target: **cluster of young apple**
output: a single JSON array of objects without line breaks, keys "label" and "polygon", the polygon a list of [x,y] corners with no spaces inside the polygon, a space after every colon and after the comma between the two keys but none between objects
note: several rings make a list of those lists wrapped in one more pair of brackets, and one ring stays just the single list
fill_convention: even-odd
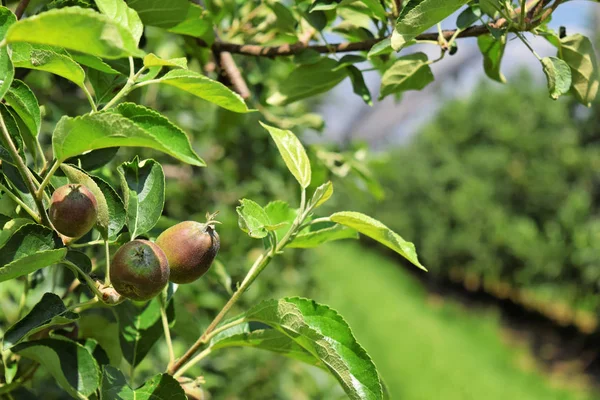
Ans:
[{"label": "cluster of young apple", "polygon": [[[111,262],[110,281],[113,287],[121,296],[138,301],[146,301],[156,296],[165,288],[169,281],[179,284],[194,282],[207,272],[218,252],[221,242],[215,226],[214,214],[207,216],[207,222],[185,221],[177,224],[163,231],[154,242],[148,240],[136,239],[123,244],[115,253]],[[70,238],[79,238],[91,230],[96,223],[98,210],[96,198],[88,188],[79,184],[67,184],[55,190],[52,196],[49,211],[49,218],[55,230],[61,234]]]}]

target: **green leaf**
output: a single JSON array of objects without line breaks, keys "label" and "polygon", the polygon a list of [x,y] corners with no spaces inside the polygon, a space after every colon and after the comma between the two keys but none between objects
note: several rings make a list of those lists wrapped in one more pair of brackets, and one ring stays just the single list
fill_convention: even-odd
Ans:
[{"label": "green leaf", "polygon": [[0,215],[0,248],[2,248],[13,234],[17,230],[22,226],[28,224],[32,224],[35,222],[30,219],[24,218],[16,218],[12,219],[1,214]]},{"label": "green leaf", "polygon": [[113,59],[131,56],[143,56],[143,51],[137,49],[137,43],[131,32],[107,16],[88,9],[77,7],[65,7],[65,8],[50,10],[25,19],[19,20],[10,27],[6,35],[7,43],[27,42],[61,47],[104,58]]},{"label": "green leaf", "polygon": [[107,353],[111,365],[117,366],[120,365],[122,358],[119,341],[119,332],[118,325],[112,313],[110,314],[111,320],[107,316],[98,312],[88,312],[82,314],[78,322],[79,330],[79,336],[83,338],[91,338],[97,341]]},{"label": "green leaf", "polygon": [[114,159],[119,149],[118,147],[109,147],[90,151],[74,157],[68,158],[64,163],[76,165],[79,168],[86,171],[92,171],[100,168],[104,166]]},{"label": "green leaf", "polygon": [[0,6],[0,40],[5,39],[8,29],[18,20],[11,10],[4,6]]},{"label": "green leaf", "polygon": [[136,11],[128,7],[124,0],[94,0],[99,10],[113,21],[128,29],[134,39],[136,44],[138,44],[143,32],[143,25]]},{"label": "green leaf", "polygon": [[160,83],[175,87],[187,92],[195,96],[206,100],[231,111],[242,113],[253,111],[249,109],[242,98],[236,93],[232,91],[224,85],[203,75],[193,71],[179,69],[170,71],[158,80]]},{"label": "green leaf", "polygon": [[276,235],[280,238],[287,233],[295,219],[296,219],[298,210],[291,208],[287,202],[280,200],[276,200],[268,203],[264,208],[271,224],[281,226],[275,230]]},{"label": "green leaf", "polygon": [[287,202],[280,200],[272,201],[267,204],[264,209],[272,225],[270,230],[274,231],[276,238],[282,238],[289,230],[297,216],[299,210],[291,208]]},{"label": "green leaf", "polygon": [[276,106],[289,104],[302,99],[320,94],[328,91],[341,82],[347,75],[344,70],[334,70],[338,66],[337,61],[329,58],[323,57],[319,62],[301,65],[298,67],[279,84],[278,91],[272,95],[267,100],[268,103]]},{"label": "green leaf", "polygon": [[4,140],[0,140],[0,160],[5,161],[14,165],[13,160],[11,153],[7,150],[7,146]]},{"label": "green leaf", "polygon": [[390,94],[394,94],[410,90],[421,90],[435,79],[429,65],[427,55],[421,52],[416,53],[404,56],[398,58],[391,67],[386,70],[382,77],[380,93],[379,98],[382,99]]},{"label": "green leaf", "polygon": [[309,232],[297,235],[291,243],[286,247],[293,248],[313,248],[330,241],[345,239],[358,239],[358,233],[353,229],[337,224],[330,227]]},{"label": "green leaf", "polygon": [[187,60],[185,57],[169,59],[163,59],[159,57],[152,53],[150,53],[143,58],[144,66],[149,67],[163,66],[187,69]]},{"label": "green leaf", "polygon": [[99,57],[72,51],[69,53],[73,60],[80,64],[98,71],[113,75],[120,74],[120,72],[113,68]]},{"label": "green leaf", "polygon": [[157,112],[151,109],[131,103],[122,103],[112,111],[121,115],[134,123],[137,127],[142,129],[156,140],[164,149],[153,147],[173,156],[178,159],[192,165],[199,166],[206,166],[204,162],[195,152],[192,147],[189,139],[185,132],[175,125],[165,117]]},{"label": "green leaf", "polygon": [[0,174],[0,178],[5,177],[7,181],[4,185],[13,190],[11,191],[18,196],[30,209],[35,210],[37,207],[32,195],[31,195],[18,170],[15,166],[9,163],[4,163],[2,166],[2,171],[3,175]]},{"label": "green leaf", "polygon": [[318,52],[312,49],[303,49],[293,56],[293,60],[294,64],[300,64],[298,65],[307,64],[313,64],[320,61],[322,59],[322,55]]},{"label": "green leaf", "polygon": [[[159,298],[155,298],[144,304],[139,304],[127,301],[118,305],[113,308],[119,324],[120,342],[123,355],[129,364],[135,367],[143,360],[157,340],[161,338],[163,334],[163,329],[161,320],[160,303]],[[173,302],[171,301],[167,308],[167,314],[169,321],[173,321],[175,316]]]},{"label": "green leaf", "polygon": [[362,3],[366,5],[368,9],[372,11],[373,15],[377,18],[382,21],[386,21],[387,23],[387,17],[386,12],[382,4],[383,3],[378,0],[361,0]]},{"label": "green leaf", "polygon": [[[7,46],[3,46],[0,50],[0,75],[2,79],[0,83],[0,99],[2,99],[7,91],[8,91],[14,78],[14,68],[8,50]],[[15,16],[7,7],[0,7],[0,40],[4,39],[9,28],[17,21]]]},{"label": "green leaf", "polygon": [[[8,187],[13,188],[12,192],[18,195],[28,207],[35,211],[37,208],[36,202],[34,201],[33,196],[29,191],[27,186],[23,180],[21,175],[18,170],[14,165],[7,162],[2,165],[2,172],[10,183],[8,183]],[[1,106],[0,110],[2,110]],[[34,172],[30,170],[32,173]],[[5,119],[6,122],[6,116]]]},{"label": "green leaf", "polygon": [[391,39],[389,38],[385,38],[379,42],[374,45],[369,51],[367,55],[367,58],[371,59],[370,58],[391,53],[393,49],[391,45]]},{"label": "green leaf", "polygon": [[46,2],[49,3],[44,7],[42,7],[42,10],[46,10],[46,8],[49,10],[53,9],[57,9],[66,7],[79,6],[83,8],[94,8],[93,0],[51,0]]},{"label": "green leaf", "polygon": [[11,45],[13,65],[16,67],[39,70],[51,73],[62,77],[75,83],[80,87],[84,87],[85,76],[85,72],[64,50],[54,47],[40,44],[22,43],[15,43]]},{"label": "green leaf", "polygon": [[1,6],[0,9],[0,40],[4,39],[8,30],[17,20],[16,16],[12,12],[11,10],[5,7]]},{"label": "green leaf", "polygon": [[575,97],[580,103],[589,107],[597,95],[600,82],[600,77],[597,62],[597,57],[590,39],[580,34],[575,34],[560,39],[560,58],[568,64],[571,70],[572,80],[571,89]]},{"label": "green leaf", "polygon": [[102,191],[96,182],[85,172],[73,166],[66,164],[61,164],[61,169],[65,174],[71,183],[81,184],[91,191],[95,197],[97,202],[97,227],[105,239],[108,238],[108,232],[110,220],[110,216],[107,201]]},{"label": "green leaf", "polygon": [[318,207],[323,204],[332,196],[334,191],[332,182],[329,181],[317,187],[315,191],[309,204],[309,208],[313,209]]},{"label": "green leaf", "polygon": [[40,301],[32,308],[30,312],[9,328],[5,333],[3,339],[3,349],[6,350],[21,342],[24,338],[51,326],[69,324],[79,319],[79,314],[72,312],[67,309],[60,297],[52,293],[45,293]]},{"label": "green leaf", "polygon": [[457,28],[463,30],[471,26],[481,18],[482,14],[480,7],[475,4],[469,6],[458,15],[456,23]]},{"label": "green leaf", "polygon": [[220,333],[211,340],[210,347],[214,350],[231,347],[250,347],[273,352],[325,369],[324,364],[317,358],[310,353],[288,336],[275,329],[252,329],[252,323],[244,323],[228,329]]},{"label": "green leaf", "polygon": [[90,175],[92,179],[96,184],[103,194],[107,204],[108,220],[108,224],[107,235],[108,239],[115,239],[125,224],[127,216],[123,202],[114,189],[105,181],[99,177]]},{"label": "green leaf", "polygon": [[383,395],[379,377],[375,366],[365,350],[358,344],[345,320],[335,311],[324,305],[319,304],[311,300],[299,298],[283,298],[285,299],[263,301],[239,317],[248,322],[260,322],[270,326],[288,337],[311,354],[323,364],[339,382],[350,399],[361,400],[381,400]]},{"label": "green leaf", "polygon": [[500,69],[502,59],[506,45],[506,35],[502,35],[499,40],[490,35],[483,35],[478,37],[477,42],[478,42],[478,46],[484,58],[484,70],[487,76],[492,79],[505,84],[506,80]]},{"label": "green leaf", "polygon": [[4,98],[5,102],[13,108],[17,114],[23,121],[34,141],[37,136],[38,136],[41,125],[41,113],[37,99],[28,86],[23,82],[19,80],[14,80],[10,88],[6,93]]},{"label": "green leaf", "polygon": [[149,147],[163,152],[191,165],[204,166],[204,162],[193,150],[186,134],[163,116],[150,109],[130,103],[125,103],[110,111],[90,114],[74,118],[64,116],[59,121],[53,133],[52,142],[55,157],[60,161],[83,153],[90,150],[119,146],[132,147]]},{"label": "green leaf", "polygon": [[19,228],[10,238],[0,250],[0,282],[8,280],[31,273],[41,268],[58,263],[63,259],[67,252],[67,248],[59,248],[62,244],[60,240],[52,229],[36,224],[27,224]]},{"label": "green leaf", "polygon": [[[10,353],[4,353],[3,357],[0,358],[0,364],[3,364],[3,370],[4,380],[6,384],[9,384],[14,380],[18,371],[18,360],[13,359],[10,355]],[[17,394],[15,389],[12,394],[13,398]],[[2,388],[0,388],[0,393],[4,394]],[[6,391],[6,385],[2,386]],[[33,397],[29,398],[32,399]]]},{"label": "green leaf", "polygon": [[[161,71],[162,67],[154,66],[156,67],[149,67],[146,72],[141,75],[137,80],[138,83],[146,82],[147,81],[151,81],[155,79]],[[152,81],[155,82],[159,82],[159,80],[155,80],[157,81]]]},{"label": "green leaf", "polygon": [[480,0],[479,3],[481,10],[487,15],[491,17],[494,17],[498,11],[502,10],[503,6],[502,0]]},{"label": "green leaf", "polygon": [[307,22],[314,28],[319,31],[323,31],[329,22],[331,22],[330,18],[334,18],[336,13],[324,11],[314,11],[303,15]]},{"label": "green leaf", "polygon": [[267,236],[269,229],[268,229],[272,224],[266,212],[260,205],[253,201],[248,199],[239,200],[241,205],[236,207],[236,210],[238,214],[238,224],[241,230],[245,232],[253,238],[263,238]]},{"label": "green leaf", "polygon": [[156,26],[158,27],[167,29],[172,27],[183,21],[187,14],[190,7],[190,4],[188,0],[128,0],[128,6],[136,10],[144,25]]},{"label": "green leaf", "polygon": [[108,74],[92,68],[93,69],[88,69],[87,74],[89,81],[93,88],[95,101],[99,105],[105,104],[111,100],[115,95],[126,83],[128,78],[126,76],[119,74]]},{"label": "green leaf", "polygon": [[337,8],[339,1],[337,0],[315,0],[312,4],[308,10],[309,14],[315,11],[321,11],[332,10],[336,8]]},{"label": "green leaf", "polygon": [[556,99],[569,91],[571,84],[571,71],[569,65],[564,61],[555,57],[543,57],[541,60],[545,76],[546,74],[549,93],[551,98]]},{"label": "green leaf", "polygon": [[267,2],[267,7],[269,7],[275,15],[276,19],[275,25],[280,32],[286,32],[290,34],[295,36],[296,32],[295,27],[297,23],[296,19],[292,13],[285,5],[280,2]]},{"label": "green leaf", "polygon": [[309,159],[302,144],[294,134],[288,130],[284,130],[264,124],[260,122],[263,127],[267,130],[273,139],[287,167],[302,187],[305,188],[309,186],[311,181],[311,168]]},{"label": "green leaf", "polygon": [[391,43],[394,50],[399,50],[409,41],[452,14],[471,0],[411,0],[406,3],[399,16],[391,38]]},{"label": "green leaf", "polygon": [[162,167],[159,163],[151,159],[139,161],[137,156],[130,162],[125,162],[118,167],[118,171],[121,179],[121,186],[124,197],[124,202],[126,206],[127,224],[132,240],[141,234],[150,231],[158,221],[162,213],[165,200],[165,179]]},{"label": "green leaf", "polygon": [[361,213],[344,211],[336,213],[330,216],[331,221],[347,226],[383,244],[396,252],[418,267],[426,271],[426,268],[419,262],[414,245],[413,243],[405,241],[404,239],[379,221]]},{"label": "green leaf", "polygon": [[[65,258],[65,260],[69,262],[78,266],[81,271],[86,274],[90,274],[92,270],[92,260],[84,253],[80,251],[69,249]],[[83,278],[82,274],[77,271],[77,278]],[[73,268],[70,265],[65,265],[69,268]]]},{"label": "green leaf", "polygon": [[91,396],[99,386],[100,380],[100,371],[97,363],[91,353],[83,346],[71,340],[55,338],[46,338],[41,340],[26,342],[13,347],[12,351],[15,353],[38,362],[51,374],[59,385],[72,396],[78,398]]},{"label": "green leaf", "polygon": [[167,374],[162,374],[156,375],[142,385],[139,389],[134,390],[129,386],[125,377],[121,371],[116,368],[109,366],[105,366],[103,370],[101,393],[101,399],[106,400],[112,399],[127,400],[186,400],[187,396],[179,383],[171,376]]},{"label": "green leaf", "polygon": [[79,343],[83,345],[92,355],[101,369],[105,365],[110,363],[107,352],[103,349],[95,339],[87,338],[79,340]]},{"label": "green leaf", "polygon": [[345,68],[351,80],[354,93],[360,96],[367,105],[372,106],[372,101],[371,94],[364,80],[362,72],[355,66],[352,65]]},{"label": "green leaf", "polygon": [[184,35],[201,38],[210,45],[214,42],[213,22],[207,12],[201,7],[193,3],[189,3],[189,6],[186,17],[176,25],[168,28],[169,32]]},{"label": "green leaf", "polygon": [[[4,121],[10,136],[21,157],[25,159],[23,140],[19,127],[15,119],[5,104],[0,103],[0,112]],[[0,139],[0,149],[6,150],[0,154],[2,160],[4,160],[13,165],[15,165],[15,161],[13,159],[12,154],[7,151],[9,145],[7,144],[3,136]],[[23,182],[19,173],[18,181]],[[9,179],[14,183],[15,179]],[[28,191],[28,189],[24,186],[24,190]],[[7,172],[5,168],[5,173]]]},{"label": "green leaf", "polygon": [[57,264],[63,260],[67,252],[66,247],[61,249],[49,250],[43,250],[33,254],[28,255],[7,264],[0,264],[0,282],[14,279],[18,277],[23,276],[36,271],[47,266]]}]

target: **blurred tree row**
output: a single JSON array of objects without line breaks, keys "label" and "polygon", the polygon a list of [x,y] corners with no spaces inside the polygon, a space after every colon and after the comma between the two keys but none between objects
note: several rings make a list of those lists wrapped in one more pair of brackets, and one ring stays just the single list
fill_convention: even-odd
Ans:
[{"label": "blurred tree row", "polygon": [[377,202],[362,198],[362,206],[414,242],[425,265],[430,269],[432,278],[447,277],[452,269],[461,269],[488,282],[503,281],[522,289],[530,289],[545,299],[559,299],[572,305],[596,311],[600,308],[600,180],[600,105],[589,109],[564,101],[550,102],[541,88],[535,85],[531,76],[523,74],[510,85],[501,87],[483,82],[467,100],[455,99],[446,103],[432,122],[407,145],[388,153],[386,161],[377,163],[376,173],[386,191],[385,200]]}]

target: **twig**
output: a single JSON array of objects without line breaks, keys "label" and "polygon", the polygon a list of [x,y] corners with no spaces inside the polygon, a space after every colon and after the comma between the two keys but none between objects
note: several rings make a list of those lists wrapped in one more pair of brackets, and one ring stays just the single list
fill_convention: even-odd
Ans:
[{"label": "twig", "polygon": [[96,245],[104,244],[106,242],[103,240],[100,239],[92,241],[83,243],[74,243],[70,245],[70,247],[75,248],[80,248],[89,246]]},{"label": "twig", "polygon": [[[358,51],[368,51],[375,45],[381,41],[390,38],[386,36],[366,40],[358,42],[347,42],[330,44],[322,45],[324,44],[309,45],[305,43],[287,44],[276,46],[266,46],[250,44],[239,44],[227,42],[217,41],[212,44],[213,51],[219,52],[228,52],[234,54],[241,54],[251,56],[273,57],[294,55],[308,49],[324,54],[349,52]],[[504,18],[501,18],[496,21],[480,25],[472,26],[461,31],[456,30],[444,30],[440,33],[436,32],[427,32],[416,36],[415,39],[419,41],[427,40],[432,41],[438,41],[441,36],[444,39],[475,37],[488,34],[490,27],[498,29],[506,26],[508,21]],[[540,18],[537,22],[538,24],[548,18],[550,15],[563,0],[555,0],[555,2]],[[539,0],[529,0],[528,7],[535,3]],[[202,46],[209,46],[204,42],[198,40],[198,44]],[[532,26],[527,26],[521,29],[525,31],[532,28]],[[516,15],[522,11],[519,7],[515,11]]]},{"label": "twig", "polygon": [[403,7],[403,1],[401,0],[394,0],[392,4],[393,6],[393,13],[395,17],[398,17]]},{"label": "twig", "polygon": [[[210,346],[204,350],[181,367],[174,375],[175,378],[182,376],[185,371],[186,371],[206,356],[211,352],[212,348]],[[241,317],[223,325],[213,330],[210,334],[206,335],[205,343],[209,343],[212,339],[220,333],[232,327],[240,324],[246,322],[245,318]],[[174,362],[172,360],[171,364]]]},{"label": "twig", "polygon": [[[217,49],[217,48],[213,46],[211,47],[213,54],[215,63],[216,63],[220,70],[221,77],[226,80],[225,84],[232,87],[234,91],[240,95],[244,99],[248,99],[251,94],[249,89],[231,53]],[[204,41],[198,38],[197,42],[199,46],[207,45]],[[215,36],[218,42],[220,39],[217,30],[215,28]]]},{"label": "twig", "polygon": [[[380,37],[358,42],[347,42],[324,45],[306,45],[299,43],[292,45],[287,44],[279,46],[266,46],[247,44],[242,45],[228,42],[217,42],[213,43],[212,47],[219,51],[225,51],[236,54],[271,57],[294,55],[308,49],[321,53],[339,53],[357,51],[368,51],[376,44],[389,37]],[[488,27],[484,25],[478,25],[466,29],[458,34],[459,38],[470,37],[475,37],[489,33]],[[437,32],[419,34],[415,39],[418,40],[427,40],[438,41],[439,35]],[[448,40],[456,33],[456,30],[443,30],[442,37]],[[492,25],[496,27],[497,23]]]},{"label": "twig", "polygon": [[81,87],[81,88],[85,95],[92,109],[92,112],[97,112],[98,110],[93,98],[90,92],[84,83]]},{"label": "twig", "polygon": [[72,311],[81,312],[97,304],[99,301],[98,297],[93,297],[93,298],[85,302],[75,304],[67,308],[68,311]]},{"label": "twig", "polygon": [[43,180],[40,184],[38,191],[33,195],[37,198],[42,199],[44,195],[44,190],[48,184],[49,184],[51,179],[54,174],[59,168],[61,164],[58,160],[55,160],[52,165],[50,169],[47,173]]},{"label": "twig", "polygon": [[0,191],[4,191],[6,194],[8,196],[14,201],[26,212],[38,223],[42,222],[41,221],[40,217],[20,199],[5,186],[1,183],[0,184]]},{"label": "twig", "polygon": [[63,260],[62,263],[66,266],[73,272],[77,279],[81,280],[82,277],[94,295],[100,299],[103,299],[103,293],[99,291],[94,280],[85,273],[80,267],[73,263],[67,260]]},{"label": "twig", "polygon": [[545,5],[546,5],[547,1],[544,1],[540,0],[532,7],[530,9],[527,14],[528,22],[530,22],[538,15]]},{"label": "twig", "polygon": [[25,10],[28,6],[30,2],[30,0],[21,0],[16,9],[15,14],[17,18],[17,19],[21,19],[22,15],[24,14]]},{"label": "twig", "polygon": [[298,216],[294,221],[291,227],[284,237],[272,248],[266,251],[257,258],[240,285],[225,305],[220,311],[197,341],[185,352],[183,356],[176,360],[168,369],[168,374],[176,374],[181,368],[188,369],[187,365],[191,362],[190,359],[201,347],[209,341],[218,325],[237,302],[242,295],[266,267],[274,256],[279,254],[297,232],[298,228],[313,209],[306,206],[306,191],[304,188],[301,193],[301,198]]},{"label": "twig", "polygon": [[221,68],[222,73],[228,78],[235,92],[236,92],[244,99],[248,99],[250,96],[250,91],[231,53],[226,51],[217,52],[218,56],[218,63]]},{"label": "twig", "polygon": [[195,357],[187,364],[184,366],[173,375],[176,379],[180,377],[190,368],[198,362],[207,356],[212,353],[212,348],[208,347],[201,352]]},{"label": "twig", "polygon": [[2,115],[0,114],[0,129],[4,138],[4,141],[9,148],[8,149],[27,187],[27,188],[32,195],[36,204],[42,223],[47,226],[50,226],[48,218],[46,214],[42,199],[36,196],[36,189],[30,175],[28,168],[19,154],[17,149],[9,133]]},{"label": "twig", "polygon": [[170,331],[169,323],[166,311],[166,304],[161,304],[160,311],[161,309],[161,318],[164,331],[165,338],[169,354],[169,365],[175,362],[175,358],[173,346]]},{"label": "twig", "polygon": [[104,240],[105,260],[106,266],[105,275],[105,279],[104,281],[106,286],[110,286],[111,285],[110,278],[110,244],[108,240]]},{"label": "twig", "polygon": [[[147,68],[144,66],[133,75],[134,76],[129,78],[127,82],[121,90],[106,104],[104,106],[102,110],[106,110],[113,106],[125,96],[134,89],[143,85],[137,84],[136,86],[136,81],[139,77]],[[147,84],[149,82],[151,83],[160,82],[160,79],[156,79],[143,82]]]},{"label": "twig", "polygon": [[208,337],[239,299],[258,275],[269,263],[273,255],[271,251],[266,253],[261,254],[250,269],[243,282],[209,325],[205,331],[197,341],[188,349],[184,355],[171,364],[168,370],[168,374],[173,374],[183,367],[198,350],[208,341]]}]

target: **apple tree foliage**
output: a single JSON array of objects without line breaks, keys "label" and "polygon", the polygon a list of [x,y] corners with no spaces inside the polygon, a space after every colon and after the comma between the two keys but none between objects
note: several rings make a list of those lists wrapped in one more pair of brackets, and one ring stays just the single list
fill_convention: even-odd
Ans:
[{"label": "apple tree foliage", "polygon": [[[484,59],[483,68],[490,79],[505,82],[500,68],[508,37],[524,41],[547,78],[549,96],[554,99],[569,93],[586,106],[596,97],[599,82],[596,58],[590,40],[579,33],[554,32],[547,24],[564,0],[503,1],[499,0],[297,0],[293,1],[171,0],[20,0],[0,7],[0,285],[23,285],[23,300],[16,320],[1,333],[0,396],[21,393],[40,368],[48,372],[63,391],[79,399],[184,399],[202,390],[203,380],[189,373],[191,368],[227,348],[246,347],[271,351],[312,365],[330,373],[350,399],[383,399],[385,391],[374,364],[341,315],[327,306],[302,297],[266,298],[234,316],[230,311],[273,259],[294,248],[312,248],[329,241],[367,236],[395,251],[422,270],[414,245],[379,221],[358,212],[340,211],[324,216],[318,209],[335,193],[332,183],[315,174],[307,151],[291,128],[310,125],[314,115],[288,119],[298,101],[323,94],[349,78],[355,93],[369,105],[376,90],[379,99],[425,88],[435,79],[430,66],[457,52],[459,38],[475,37]],[[173,89],[234,113],[258,115],[264,136],[277,151],[296,183],[297,199],[293,205],[277,199],[267,205],[242,197],[236,209],[239,228],[263,247],[216,316],[187,350],[175,355],[177,332],[172,332],[177,285],[169,284],[163,294],[146,303],[133,302],[115,293],[106,277],[112,256],[121,245],[137,238],[154,239],[153,231],[166,205],[165,170],[159,161],[134,156],[108,175],[95,172],[113,159],[118,148],[132,148],[162,154],[189,168],[210,168],[182,128],[143,101],[140,92],[159,96]],[[53,190],[68,183],[86,186],[98,200],[97,222],[92,232],[82,238],[63,238],[52,227],[47,212]],[[78,93],[88,106],[80,115],[62,115],[50,128],[45,117],[53,102],[39,103],[48,93],[34,92],[23,80],[32,69],[52,74]],[[38,303],[26,309],[28,289],[38,285],[49,266],[67,270],[72,281],[63,291],[50,284]],[[170,353],[167,365],[156,365],[155,375],[143,382],[135,382],[135,369],[163,336]],[[100,340],[87,335],[83,318],[96,310],[111,310],[117,323]],[[145,44],[147,29],[169,36],[174,44],[185,49],[186,57],[167,58]],[[529,42],[531,36],[541,36],[556,47],[556,56],[540,57]],[[379,72],[379,88],[368,87],[362,74],[367,70]],[[286,75],[261,76],[254,72],[265,63]],[[431,60],[420,48],[429,45],[439,49],[439,57]],[[443,31],[440,22],[448,19],[456,28]],[[222,264],[217,269],[226,277]]]}]

